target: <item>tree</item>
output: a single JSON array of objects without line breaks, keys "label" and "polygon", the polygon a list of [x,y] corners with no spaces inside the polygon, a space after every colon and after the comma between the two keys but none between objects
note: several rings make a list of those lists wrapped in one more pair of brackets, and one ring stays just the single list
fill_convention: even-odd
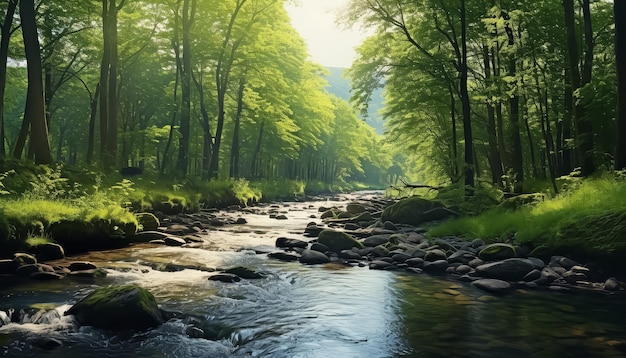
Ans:
[{"label": "tree", "polygon": [[4,158],[6,156],[5,145],[4,120],[4,103],[7,74],[7,63],[10,37],[12,33],[12,29],[13,19],[18,2],[18,0],[9,0],[8,2],[4,20],[1,27],[0,40],[0,158]]},{"label": "tree", "polygon": [[53,161],[50,149],[46,119],[45,101],[44,94],[40,48],[36,20],[35,21],[36,13],[33,0],[20,0],[20,12],[25,52],[27,62],[28,80],[28,85],[26,105],[22,127],[19,138],[14,151],[14,157],[20,158],[26,141],[26,137],[30,126],[30,136],[29,157],[32,156],[37,164],[51,164]]},{"label": "tree", "polygon": [[615,170],[622,170],[626,169],[626,2],[617,0],[613,4],[614,8],[615,30],[615,59],[617,70],[617,115],[616,119],[617,127],[617,143],[615,153],[615,159],[614,166]]}]

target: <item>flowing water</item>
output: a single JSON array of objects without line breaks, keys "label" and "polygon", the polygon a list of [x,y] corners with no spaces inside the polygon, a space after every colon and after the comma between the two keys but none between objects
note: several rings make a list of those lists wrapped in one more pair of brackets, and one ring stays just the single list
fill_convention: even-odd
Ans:
[{"label": "flowing water", "polygon": [[[252,248],[271,247],[278,236],[298,237],[308,221],[320,221],[309,218],[320,206],[343,205],[355,196],[345,196],[329,202],[295,203],[282,207],[290,220],[278,221],[265,215],[245,214],[249,224],[222,228],[207,235],[201,248],[138,246],[115,251],[90,253],[71,259],[88,260],[108,269],[109,276],[96,281],[23,282],[0,289],[0,355],[19,357],[399,357],[612,357],[626,356],[626,302],[618,298],[557,293],[520,291],[503,297],[491,296],[467,284],[439,277],[370,270],[365,267],[346,267],[333,264],[312,266],[275,261],[255,252]],[[135,283],[152,292],[163,309],[183,313],[158,328],[138,333],[114,333],[89,327],[77,327],[71,318],[62,315],[74,302],[99,286]],[[209,281],[210,272],[193,268],[167,273],[161,269],[168,264],[222,269],[237,266],[245,266],[267,273],[267,277],[257,280],[243,280],[235,284]],[[36,343],[43,338],[56,338],[63,346],[45,351]],[[192,325],[205,331],[204,338],[190,338],[186,331]],[[8,315],[14,310],[24,309],[19,323],[9,323]]]}]

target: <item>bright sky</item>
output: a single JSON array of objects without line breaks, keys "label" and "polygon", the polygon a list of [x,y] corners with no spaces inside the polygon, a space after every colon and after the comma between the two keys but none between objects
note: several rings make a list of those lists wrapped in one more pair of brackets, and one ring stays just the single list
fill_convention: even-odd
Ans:
[{"label": "bright sky", "polygon": [[347,4],[349,0],[297,0],[297,5],[287,4],[286,8],[292,19],[292,24],[306,41],[309,52],[314,62],[330,67],[349,67],[355,57],[355,50],[368,35],[363,30],[357,27],[353,29],[343,29],[335,23],[337,16]]}]

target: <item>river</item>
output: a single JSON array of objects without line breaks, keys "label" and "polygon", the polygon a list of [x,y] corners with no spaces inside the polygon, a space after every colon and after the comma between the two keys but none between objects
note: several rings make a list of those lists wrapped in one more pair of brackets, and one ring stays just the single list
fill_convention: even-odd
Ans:
[{"label": "river", "polygon": [[[446,278],[335,265],[311,266],[277,261],[255,252],[272,247],[278,236],[300,238],[305,226],[318,212],[319,206],[341,206],[358,196],[343,195],[324,201],[281,204],[280,208],[289,220],[278,221],[266,215],[244,214],[248,224],[222,227],[207,234],[200,248],[187,248],[143,245],[107,252],[96,252],[72,257],[76,260],[88,260],[108,270],[108,277],[93,282],[64,279],[56,282],[28,282],[3,288],[0,292],[0,321],[4,312],[32,307],[47,309],[39,313],[31,308],[20,322],[0,325],[0,355],[16,357],[343,357],[626,357],[626,302],[614,297],[521,290],[502,297],[489,295],[468,284]],[[163,309],[183,313],[156,329],[138,333],[117,334],[89,327],[76,327],[70,317],[62,315],[74,302],[97,287],[125,283],[137,284],[152,292]],[[268,274],[264,279],[227,283],[209,281],[210,272],[192,269],[170,272],[160,269],[169,263],[218,269],[245,266]],[[61,347],[46,351],[34,344],[41,336],[55,338],[64,343]],[[203,329],[206,338],[190,338],[186,332],[190,324]]]}]

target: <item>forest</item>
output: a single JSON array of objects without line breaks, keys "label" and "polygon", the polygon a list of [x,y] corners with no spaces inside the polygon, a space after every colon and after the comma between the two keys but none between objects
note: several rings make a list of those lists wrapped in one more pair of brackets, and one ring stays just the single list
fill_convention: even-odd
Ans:
[{"label": "forest", "polygon": [[44,0],[40,1],[2,1],[2,44],[0,52],[2,70],[0,157],[32,160],[39,164],[63,163],[94,167],[105,170],[130,166],[181,179],[190,176],[208,179],[242,178],[260,180],[280,178],[328,184],[361,181],[381,186],[392,163],[391,148],[353,113],[349,104],[326,91],[328,69],[309,61],[304,41],[292,26],[281,1],[272,0],[204,1],[89,1],[72,3]]}]

